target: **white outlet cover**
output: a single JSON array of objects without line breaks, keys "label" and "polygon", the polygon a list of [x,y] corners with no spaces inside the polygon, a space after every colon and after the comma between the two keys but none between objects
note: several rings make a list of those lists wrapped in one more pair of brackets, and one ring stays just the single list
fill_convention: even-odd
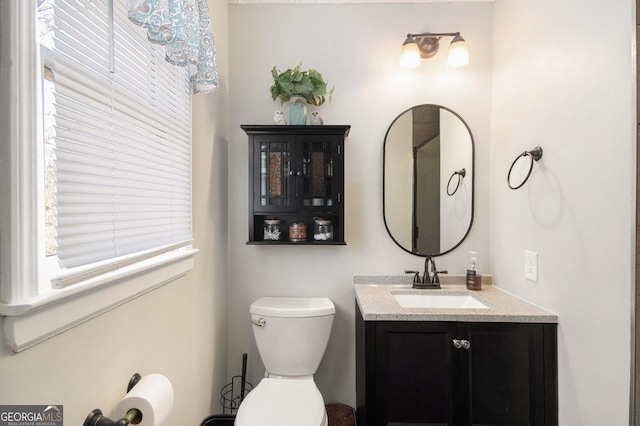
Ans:
[{"label": "white outlet cover", "polygon": [[524,271],[524,275],[526,279],[537,282],[538,270],[538,252],[526,251],[525,252]]}]

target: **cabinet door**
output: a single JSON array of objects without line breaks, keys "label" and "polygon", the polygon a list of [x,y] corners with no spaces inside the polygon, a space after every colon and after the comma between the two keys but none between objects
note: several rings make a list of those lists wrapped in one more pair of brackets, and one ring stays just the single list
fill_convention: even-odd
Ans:
[{"label": "cabinet door", "polygon": [[342,145],[338,136],[334,135],[311,135],[298,138],[299,143],[302,174],[298,179],[298,211],[313,211],[317,212],[328,211],[337,211],[342,202],[341,188],[342,170]]},{"label": "cabinet door", "polygon": [[296,190],[295,186],[298,173],[302,175],[302,168],[295,165],[295,136],[283,135],[256,135],[252,145],[253,153],[250,166],[253,177],[253,192],[252,196],[253,210],[259,212],[283,212],[296,210]]},{"label": "cabinet door", "polygon": [[460,325],[461,337],[470,342],[470,347],[460,354],[462,381],[461,397],[462,413],[468,417],[460,424],[471,425],[545,425],[544,410],[545,390],[544,386],[543,327],[539,324],[464,324]]},{"label": "cabinet door", "polygon": [[456,323],[400,322],[380,322],[377,327],[376,338],[376,380],[376,414],[374,422],[367,421],[368,425],[414,425],[448,425],[457,424],[452,416],[460,410],[452,397],[459,391],[459,370],[454,359],[452,340],[457,330]]}]

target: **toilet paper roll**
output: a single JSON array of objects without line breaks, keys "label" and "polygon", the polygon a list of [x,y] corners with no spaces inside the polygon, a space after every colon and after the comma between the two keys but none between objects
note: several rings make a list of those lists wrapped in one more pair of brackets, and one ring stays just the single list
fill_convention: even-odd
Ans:
[{"label": "toilet paper roll", "polygon": [[129,410],[134,408],[138,410],[142,413],[142,419],[138,426],[161,426],[172,410],[174,401],[174,395],[172,385],[168,378],[160,374],[150,374],[143,377],[125,396],[120,402],[116,409],[116,418],[119,419],[123,418]]}]

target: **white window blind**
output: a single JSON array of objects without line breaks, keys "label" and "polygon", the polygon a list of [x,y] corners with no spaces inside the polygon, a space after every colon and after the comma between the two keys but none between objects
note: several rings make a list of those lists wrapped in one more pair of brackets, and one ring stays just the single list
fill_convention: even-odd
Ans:
[{"label": "white window blind", "polygon": [[45,73],[52,84],[53,151],[55,155],[57,256],[65,268],[72,268],[140,252],[149,253],[191,242],[191,173],[190,90],[188,70],[166,63],[164,48],[147,42],[145,32],[127,19],[125,0],[48,0],[52,5],[53,21],[52,42],[46,65],[51,71]]}]

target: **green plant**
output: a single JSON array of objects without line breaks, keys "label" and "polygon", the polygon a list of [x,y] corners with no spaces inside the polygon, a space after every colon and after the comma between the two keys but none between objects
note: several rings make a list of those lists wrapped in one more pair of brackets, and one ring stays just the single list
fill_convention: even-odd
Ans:
[{"label": "green plant", "polygon": [[270,87],[270,92],[273,100],[279,99],[281,104],[290,100],[291,96],[303,96],[309,104],[318,106],[323,104],[327,95],[331,103],[334,86],[327,94],[327,84],[320,73],[313,69],[306,71],[301,70],[302,63],[299,63],[295,68],[280,72],[275,66],[271,72],[275,83]]}]

